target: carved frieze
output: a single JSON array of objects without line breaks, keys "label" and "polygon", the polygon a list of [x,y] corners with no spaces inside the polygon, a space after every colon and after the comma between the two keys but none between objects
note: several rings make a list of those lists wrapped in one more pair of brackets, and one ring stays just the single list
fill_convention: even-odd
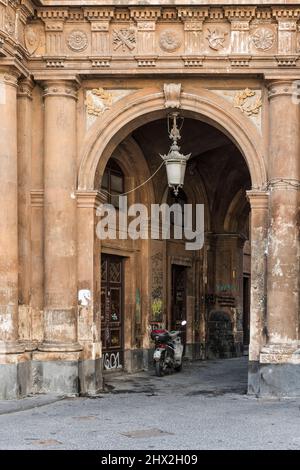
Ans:
[{"label": "carved frieze", "polygon": [[35,12],[25,7],[25,3],[0,1],[0,27],[1,55],[7,55],[9,38],[21,45],[22,56],[25,47],[31,57],[41,57],[41,66],[58,67],[59,60],[68,69],[68,57],[85,60],[92,69],[111,66],[112,72],[116,67],[124,68],[125,61],[119,60],[124,56],[126,61],[132,60],[132,67],[174,67],[172,60],[179,62],[186,67],[198,67],[209,68],[219,56],[218,67],[249,67],[253,64],[258,69],[265,67],[267,63],[261,60],[255,61],[256,57],[269,61],[268,68],[299,65],[297,55],[300,51],[300,8],[289,6],[272,7],[264,6],[253,7],[240,5],[224,7],[184,6],[151,6],[121,7],[117,5],[113,7],[98,6],[88,7],[37,7],[31,23],[27,18]]},{"label": "carved frieze", "polygon": [[103,21],[97,22],[99,21],[93,21],[91,24],[91,31],[96,32],[108,32],[109,30],[109,22],[107,21]]},{"label": "carved frieze", "polygon": [[61,32],[63,31],[63,27],[64,23],[61,21],[50,21],[45,23],[45,29],[48,33],[48,31],[57,32]]},{"label": "carved frieze", "polygon": [[67,44],[69,48],[73,51],[78,52],[80,52],[86,49],[88,44],[88,39],[87,35],[84,31],[80,30],[73,30],[68,34],[67,39]]},{"label": "carved frieze", "polygon": [[174,52],[180,48],[182,44],[182,39],[177,31],[171,30],[172,29],[169,29],[162,31],[159,38],[159,43],[160,47],[163,51],[170,52]]},{"label": "carved frieze", "polygon": [[253,33],[251,37],[251,39],[256,49],[263,51],[269,50],[273,46],[275,39],[275,35],[272,29],[265,27],[261,27],[256,29]]},{"label": "carved frieze", "polygon": [[218,51],[222,49],[224,49],[226,38],[228,34],[224,29],[218,28],[208,28],[206,38],[208,42],[210,48],[216,51]]},{"label": "carved frieze", "polygon": [[132,51],[136,48],[136,29],[132,27],[127,28],[115,29],[114,28],[112,37],[113,49],[115,51],[125,52]]},{"label": "carved frieze", "polygon": [[290,55],[296,53],[297,47],[297,21],[300,17],[300,9],[294,9],[286,8],[288,9],[273,8],[273,15],[276,19],[278,23],[278,55]]},{"label": "carved frieze", "polygon": [[184,48],[185,54],[191,55],[196,56],[194,55],[199,55],[203,48],[203,21],[192,21],[188,20],[184,22],[184,31],[185,43]]},{"label": "carved frieze", "polygon": [[155,22],[153,21],[140,21],[138,22],[137,23],[137,27],[138,31],[155,31]]},{"label": "carved frieze", "polygon": [[184,24],[184,30],[187,31],[202,31],[203,27],[203,23],[202,21],[198,22],[194,21],[186,21]]}]

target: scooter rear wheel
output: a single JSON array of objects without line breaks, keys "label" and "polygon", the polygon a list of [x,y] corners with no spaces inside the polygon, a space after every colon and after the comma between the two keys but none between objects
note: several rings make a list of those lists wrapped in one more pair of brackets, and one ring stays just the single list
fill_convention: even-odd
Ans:
[{"label": "scooter rear wheel", "polygon": [[164,372],[163,365],[161,361],[157,361],[156,363],[155,361],[155,371],[157,376],[160,377],[164,376]]}]

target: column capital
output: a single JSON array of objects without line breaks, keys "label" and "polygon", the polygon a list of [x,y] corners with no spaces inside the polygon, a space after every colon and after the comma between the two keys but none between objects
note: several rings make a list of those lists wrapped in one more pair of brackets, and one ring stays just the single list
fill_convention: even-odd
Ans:
[{"label": "column capital", "polygon": [[269,100],[276,97],[281,96],[292,96],[296,93],[298,93],[297,85],[293,79],[285,79],[283,80],[272,80],[266,83],[268,90],[268,94]]},{"label": "column capital", "polygon": [[18,85],[18,78],[20,77],[20,73],[14,68],[13,67],[9,67],[1,66],[0,69],[0,83],[3,83],[7,85],[14,86],[16,89]]},{"label": "column capital", "polygon": [[77,192],[76,190],[77,206],[79,208],[97,208],[99,204],[107,202],[105,196],[98,191],[96,190],[88,191],[82,190],[78,190]]},{"label": "column capital", "polygon": [[18,83],[18,87],[17,96],[19,98],[26,97],[30,99],[32,99],[32,91],[34,87],[34,83],[32,79],[30,78],[26,78],[22,80],[21,79]]},{"label": "column capital", "polygon": [[62,78],[58,79],[52,78],[54,79],[46,79],[45,81],[41,81],[44,90],[43,95],[44,98],[51,96],[62,97],[72,98],[76,100],[77,98],[77,92],[79,88],[79,84],[77,80],[71,79],[64,79]]},{"label": "column capital", "polygon": [[269,191],[249,190],[247,192],[246,190],[246,195],[251,207],[251,211],[253,209],[257,209],[264,210],[268,208],[269,195]]}]

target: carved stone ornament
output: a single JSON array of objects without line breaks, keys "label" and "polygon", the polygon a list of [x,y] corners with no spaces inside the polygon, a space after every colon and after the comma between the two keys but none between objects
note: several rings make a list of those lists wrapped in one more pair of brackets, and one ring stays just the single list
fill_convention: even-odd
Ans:
[{"label": "carved stone ornament", "polygon": [[224,48],[224,44],[228,33],[220,29],[216,29],[212,30],[208,29],[208,34],[206,38],[208,40],[209,46],[212,49],[217,51],[223,48]]},{"label": "carved stone ornament", "polygon": [[86,49],[88,44],[88,39],[87,35],[84,31],[78,30],[74,30],[69,33],[67,40],[68,47],[72,50],[78,52],[82,51]]},{"label": "carved stone ornament", "polygon": [[86,104],[87,114],[95,116],[99,116],[112,106],[112,93],[108,92],[102,88],[97,89],[93,89],[88,91],[86,95],[85,106]]},{"label": "carved stone ornament", "polygon": [[11,35],[13,35],[15,31],[15,18],[12,12],[8,11],[5,14],[4,22],[4,26],[7,33]]},{"label": "carved stone ornament", "polygon": [[165,104],[165,108],[180,108],[181,104],[180,101],[181,89],[181,85],[180,83],[174,84],[176,83],[169,83],[164,85]]},{"label": "carved stone ornament", "polygon": [[273,46],[275,38],[275,36],[272,30],[268,28],[262,27],[264,28],[260,28],[256,29],[252,36],[252,40],[254,45],[258,50],[262,50],[264,51],[269,49]]},{"label": "carved stone ornament", "polygon": [[182,42],[180,36],[174,31],[170,30],[166,30],[161,33],[159,41],[159,44],[162,50],[169,52],[173,52],[179,49],[181,45]]},{"label": "carved stone ornament", "polygon": [[113,31],[113,47],[114,51],[120,49],[124,52],[126,52],[126,50],[132,51],[136,46],[136,32],[134,28],[130,28],[128,29],[124,28],[122,29]]},{"label": "carved stone ornament", "polygon": [[31,26],[27,26],[24,35],[25,43],[28,53],[31,55],[37,50],[40,44],[40,35],[39,31],[38,31]]},{"label": "carved stone ornament", "polygon": [[239,109],[248,116],[258,115],[262,106],[262,99],[258,95],[256,98],[256,92],[247,88],[245,90],[239,91],[235,94],[234,101],[234,107]]}]

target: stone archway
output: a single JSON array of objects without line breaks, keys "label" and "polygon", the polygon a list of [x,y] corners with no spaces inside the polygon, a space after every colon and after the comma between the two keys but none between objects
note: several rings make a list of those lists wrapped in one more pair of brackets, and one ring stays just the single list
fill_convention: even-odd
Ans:
[{"label": "stone archway", "polygon": [[[81,161],[78,174],[78,191],[83,193],[95,190],[95,174],[101,181],[101,176],[110,157],[121,142],[132,132],[141,126],[166,116],[167,110],[165,93],[155,87],[135,92],[114,104],[109,111],[91,129],[87,134],[81,150]],[[264,146],[263,139],[254,125],[250,120],[223,98],[211,91],[204,89],[200,91],[191,90],[182,92],[178,100],[178,106],[184,115],[199,121],[203,121],[217,128],[226,135],[237,146],[245,160],[250,173],[252,189],[261,193],[266,185],[266,171],[264,159]],[[260,290],[253,294],[253,308],[254,314],[251,323],[256,324],[258,319],[263,317],[263,308],[260,302]],[[256,277],[261,275],[260,268],[255,266],[252,277],[256,286]],[[256,350],[256,337],[253,342],[253,350]]]},{"label": "stone archway", "polygon": [[[128,134],[141,125],[159,118],[166,114],[166,103],[164,93],[158,89],[148,88],[134,93],[115,103],[103,119],[99,120],[98,125],[87,134],[81,153],[81,161],[78,174],[78,190],[94,190],[94,180],[97,167],[99,172],[103,171],[112,152],[117,146]],[[251,177],[253,189],[262,189],[266,183],[266,171],[264,159],[265,150],[262,138],[251,121],[224,99],[213,92],[204,89],[200,92],[194,90],[182,92],[178,105],[184,113],[196,119],[205,121],[222,131],[237,145],[247,163]]]}]

